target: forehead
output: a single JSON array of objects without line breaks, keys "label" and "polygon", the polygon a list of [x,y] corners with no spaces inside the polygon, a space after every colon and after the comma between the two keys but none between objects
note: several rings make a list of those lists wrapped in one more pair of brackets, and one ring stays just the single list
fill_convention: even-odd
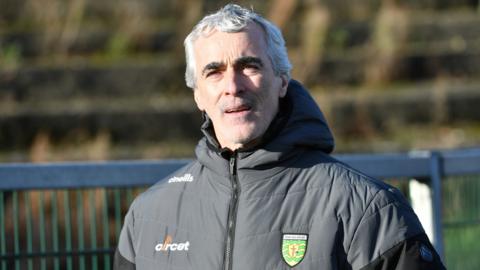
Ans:
[{"label": "forehead", "polygon": [[249,23],[246,28],[239,32],[230,33],[226,32],[222,32],[216,29],[209,32],[203,32],[194,43],[194,53],[197,66],[200,66],[212,61],[218,61],[222,62],[229,61],[242,56],[256,56],[262,58],[266,58],[266,44],[264,31],[260,26],[255,23]]}]

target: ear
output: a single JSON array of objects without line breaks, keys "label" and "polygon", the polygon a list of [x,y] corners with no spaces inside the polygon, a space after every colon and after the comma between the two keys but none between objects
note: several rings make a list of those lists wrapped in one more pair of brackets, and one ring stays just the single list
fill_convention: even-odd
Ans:
[{"label": "ear", "polygon": [[200,111],[204,111],[204,108],[201,97],[200,96],[199,90],[196,88],[193,89],[194,99],[195,101],[197,106]]},{"label": "ear", "polygon": [[279,97],[282,98],[286,95],[289,82],[289,81],[285,75],[281,75],[280,77],[281,81],[281,88],[279,93]]}]

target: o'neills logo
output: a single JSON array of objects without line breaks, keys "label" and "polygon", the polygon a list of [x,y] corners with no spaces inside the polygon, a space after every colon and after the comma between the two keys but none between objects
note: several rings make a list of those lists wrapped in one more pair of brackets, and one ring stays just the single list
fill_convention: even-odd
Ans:
[{"label": "o'neills logo", "polygon": [[194,179],[192,175],[190,174],[185,174],[184,176],[178,177],[173,177],[168,180],[168,183],[172,183],[187,182],[192,182]]},{"label": "o'neills logo", "polygon": [[169,251],[167,250],[174,251],[188,251],[190,243],[187,241],[183,243],[173,243],[172,241],[172,237],[169,235],[167,235],[163,243],[160,243],[155,246],[155,250],[158,251]]}]

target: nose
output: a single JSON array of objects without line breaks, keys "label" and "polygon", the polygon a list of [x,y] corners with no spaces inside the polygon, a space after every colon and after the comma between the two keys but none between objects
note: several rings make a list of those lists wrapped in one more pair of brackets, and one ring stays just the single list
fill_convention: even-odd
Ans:
[{"label": "nose", "polygon": [[226,71],[225,70],[224,79],[224,94],[229,95],[237,96],[238,95],[242,92],[244,91],[242,84],[242,80],[241,75],[237,74],[237,73],[234,69],[230,69]]}]

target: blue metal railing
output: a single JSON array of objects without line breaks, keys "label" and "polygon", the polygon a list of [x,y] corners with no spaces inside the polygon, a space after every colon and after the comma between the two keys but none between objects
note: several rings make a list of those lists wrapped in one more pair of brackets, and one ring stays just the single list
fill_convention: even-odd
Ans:
[{"label": "blue metal railing", "polygon": [[[40,164],[24,163],[0,164],[0,190],[81,188],[90,187],[126,187],[150,185],[158,181],[188,163],[190,160],[152,160],[150,161],[121,161],[99,162],[81,162]],[[468,174],[480,174],[480,148],[440,152],[430,151],[420,151],[398,154],[347,154],[335,155],[335,157],[370,176],[378,178],[404,177],[429,178],[435,173],[441,176]],[[431,168],[433,163],[438,163],[437,167]]]}]

